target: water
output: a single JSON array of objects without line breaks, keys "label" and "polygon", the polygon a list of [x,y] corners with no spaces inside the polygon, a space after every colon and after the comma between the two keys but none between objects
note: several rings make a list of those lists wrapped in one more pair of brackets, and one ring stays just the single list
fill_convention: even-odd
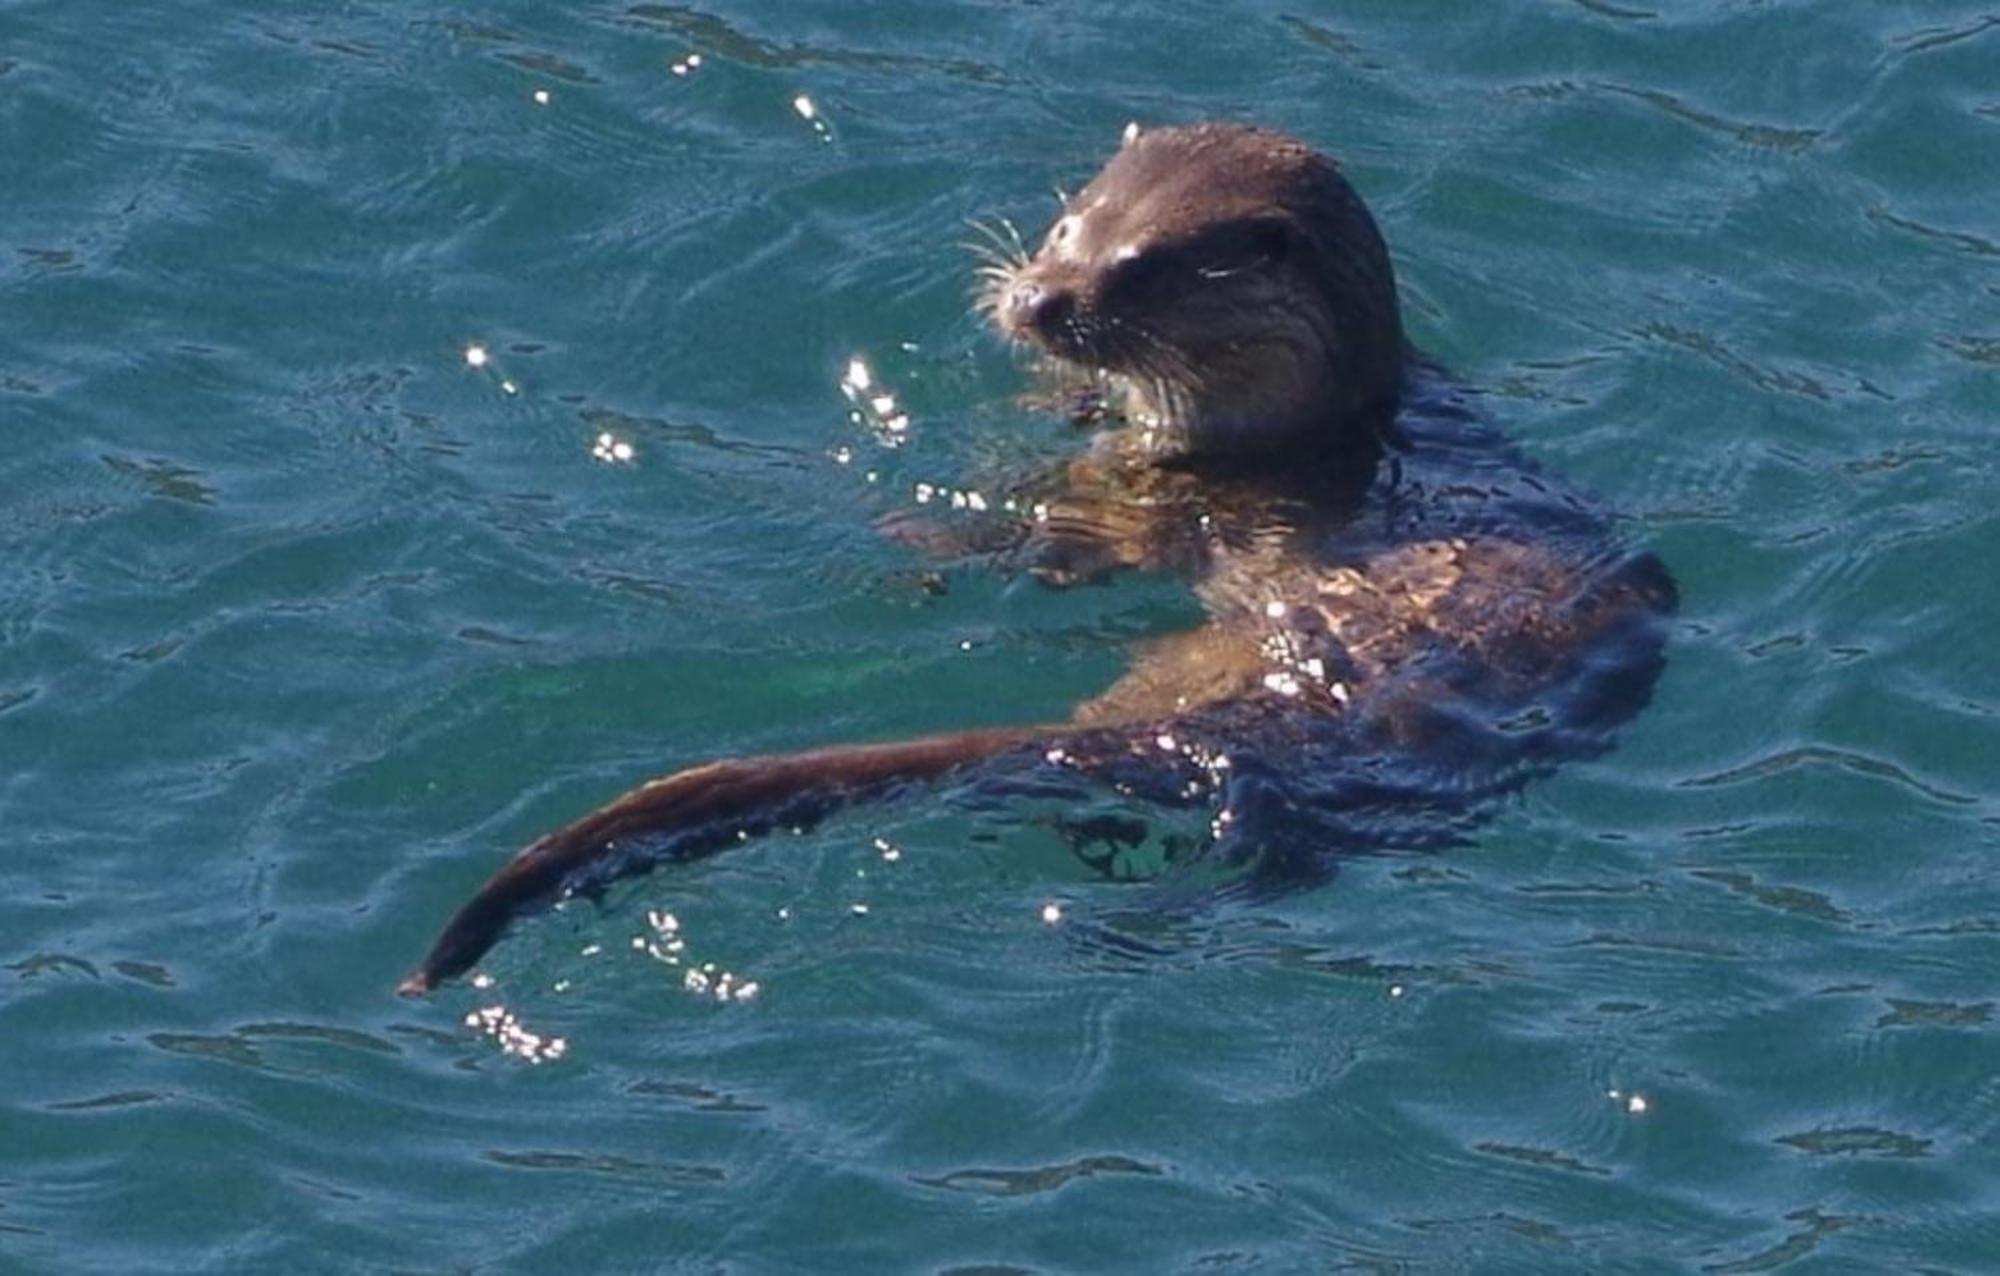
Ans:
[{"label": "water", "polygon": [[[0,749],[8,852],[0,917],[0,1269],[23,1270],[1963,1271],[2000,1263],[2000,1061],[1992,978],[2000,966],[2000,668],[1992,657],[2000,291],[2000,15],[1978,3],[1667,6],[1650,0],[1131,7],[894,3],[333,8],[13,4],[0,11]],[[1663,685],[1616,752],[1537,784],[1456,852],[1358,861],[1308,895],[1159,923],[1156,957],[1107,954],[1039,914],[1119,905],[1033,821],[932,796],[850,816],[529,924],[487,964],[497,984],[405,1004],[388,991],[449,909],[512,848],[643,776],[710,755],[1056,715],[1115,676],[1120,642],[1186,616],[1171,586],[1135,582],[1054,596],[969,575],[938,599],[872,523],[912,491],[1064,446],[1064,428],[1018,407],[1019,374],[967,313],[966,216],[1048,217],[1048,187],[1087,178],[1128,119],[1255,118],[1339,152],[1395,245],[1413,332],[1539,460],[1599,492],[1673,565],[1685,593]],[[858,353],[910,414],[909,445],[891,451],[850,419],[838,382]],[[759,983],[748,1001],[689,995],[648,912],[672,912],[685,957]],[[461,1020],[496,1002],[567,1052],[537,1067]],[[592,457],[606,432],[634,459]]]}]

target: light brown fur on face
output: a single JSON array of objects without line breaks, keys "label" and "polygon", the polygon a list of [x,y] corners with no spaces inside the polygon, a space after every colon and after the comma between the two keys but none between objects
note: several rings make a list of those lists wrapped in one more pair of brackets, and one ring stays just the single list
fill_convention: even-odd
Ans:
[{"label": "light brown fur on face", "polygon": [[1292,454],[1301,441],[1333,451],[1362,437],[1395,406],[1404,349],[1393,271],[1375,222],[1332,162],[1294,139],[1249,127],[1207,124],[1134,132],[1097,177],[1071,200],[1034,255],[993,262],[983,303],[1002,331],[1063,363],[1110,373],[1125,387],[1132,415],[1158,431],[1170,451],[1241,458]]}]

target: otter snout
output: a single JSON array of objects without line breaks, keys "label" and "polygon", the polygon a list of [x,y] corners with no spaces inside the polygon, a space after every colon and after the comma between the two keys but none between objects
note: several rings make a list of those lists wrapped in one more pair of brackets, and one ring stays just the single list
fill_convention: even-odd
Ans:
[{"label": "otter snout", "polygon": [[1076,296],[1068,289],[1049,285],[1034,279],[1018,279],[1007,290],[1001,308],[1001,318],[1008,331],[1048,339],[1075,313]]}]

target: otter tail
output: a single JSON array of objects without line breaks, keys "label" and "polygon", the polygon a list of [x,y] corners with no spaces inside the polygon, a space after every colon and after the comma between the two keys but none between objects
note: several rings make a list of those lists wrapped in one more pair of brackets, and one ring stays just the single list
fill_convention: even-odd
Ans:
[{"label": "otter tail", "polygon": [[397,988],[403,996],[419,996],[465,971],[484,956],[516,916],[554,898],[566,886],[619,874],[618,840],[640,836],[673,838],[672,857],[689,860],[714,853],[743,835],[779,826],[811,824],[840,806],[874,795],[898,783],[931,780],[961,767],[1056,735],[1060,728],[1028,727],[966,731],[886,744],[838,746],[796,753],[717,761],[649,781],[595,811],[532,842],[489,879],[449,920],[427,954]]}]

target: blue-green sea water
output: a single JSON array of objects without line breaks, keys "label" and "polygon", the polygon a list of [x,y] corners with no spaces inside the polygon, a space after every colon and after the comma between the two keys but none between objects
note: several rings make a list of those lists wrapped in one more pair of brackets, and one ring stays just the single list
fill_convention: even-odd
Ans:
[{"label": "blue-green sea water", "polygon": [[[2000,13],[1990,0],[1377,0],[1219,5],[939,1],[321,5],[12,2],[0,15],[0,1270],[28,1272],[1984,1272],[2000,1270],[2000,461]],[[516,847],[642,778],[717,755],[1054,717],[1116,676],[1125,644],[1189,616],[1167,581],[1054,593],[965,572],[940,597],[877,521],[914,495],[1065,444],[1067,427],[1022,404],[1023,373],[969,312],[968,218],[1006,217],[1033,233],[1112,148],[1125,124],[1215,117],[1279,126],[1341,156],[1394,245],[1412,333],[1537,460],[1599,493],[1681,581],[1666,676],[1615,752],[1532,785],[1453,851],[1358,858],[1314,890],[1165,919],[1144,951],[1112,953],[1041,917],[1124,908],[1135,888],[1098,879],[1030,815],[936,791],[655,875],[519,927],[469,983],[411,1003],[390,991],[453,907]],[[859,358],[895,410],[857,412],[841,384]]]}]

